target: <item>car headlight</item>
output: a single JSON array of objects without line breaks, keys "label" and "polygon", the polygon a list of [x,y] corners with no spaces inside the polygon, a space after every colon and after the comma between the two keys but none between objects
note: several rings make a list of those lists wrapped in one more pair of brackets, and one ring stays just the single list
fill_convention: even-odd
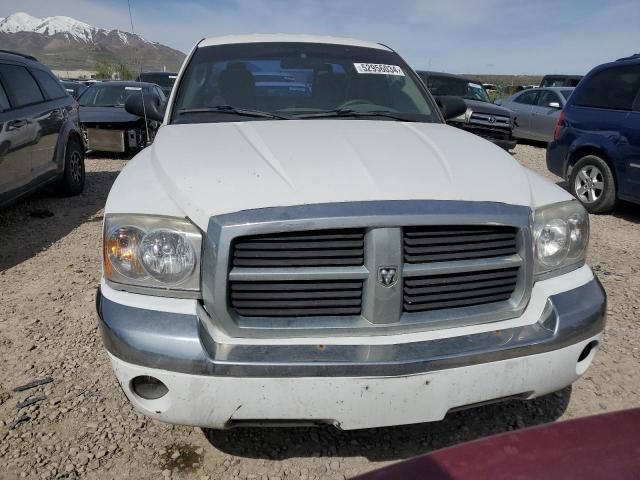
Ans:
[{"label": "car headlight", "polygon": [[121,214],[105,216],[103,239],[103,261],[105,278],[121,289],[144,293],[147,288],[150,293],[170,295],[179,292],[186,293],[190,296],[198,296],[200,288],[200,257],[202,245],[202,235],[199,229],[187,220],[182,218],[140,215]]},{"label": "car headlight", "polygon": [[450,121],[466,123],[468,123],[473,112],[471,108],[467,108],[467,110],[462,114],[458,116],[451,119]]},{"label": "car headlight", "polygon": [[538,277],[547,277],[566,272],[584,265],[589,236],[589,219],[588,214],[584,208],[578,201],[573,200],[566,202],[550,205],[536,210],[534,222],[535,272]]}]

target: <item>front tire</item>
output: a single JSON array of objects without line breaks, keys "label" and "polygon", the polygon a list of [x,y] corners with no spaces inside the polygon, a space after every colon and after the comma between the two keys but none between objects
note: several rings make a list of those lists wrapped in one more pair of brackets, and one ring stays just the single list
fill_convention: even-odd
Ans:
[{"label": "front tire", "polygon": [[568,186],[570,191],[585,207],[591,213],[606,213],[611,211],[615,207],[616,201],[616,186],[612,171],[609,166],[601,157],[594,155],[587,155],[578,160],[571,171],[568,180]]},{"label": "front tire", "polygon": [[62,178],[55,184],[54,188],[60,195],[67,196],[75,196],[83,192],[85,181],[85,164],[84,149],[79,139],[75,137],[71,137],[68,142],[65,152],[65,164]]}]

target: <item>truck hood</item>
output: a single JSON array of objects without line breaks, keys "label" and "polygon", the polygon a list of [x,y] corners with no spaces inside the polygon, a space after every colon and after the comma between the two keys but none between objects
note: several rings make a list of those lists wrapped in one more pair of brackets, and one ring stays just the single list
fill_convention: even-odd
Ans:
[{"label": "truck hood", "polygon": [[492,115],[498,115],[508,117],[512,116],[512,112],[508,109],[495,104],[485,102],[481,101],[475,100],[464,99],[466,106],[470,108],[475,112],[487,114]]},{"label": "truck hood", "polygon": [[256,208],[337,202],[426,199],[447,200],[488,201],[527,206],[531,204],[530,182],[526,171],[506,152],[483,139],[446,125],[363,120],[256,121],[237,123],[166,125],[160,128],[153,144],[142,157],[156,176],[159,189],[169,195],[175,205],[202,228],[206,228],[210,216]]}]

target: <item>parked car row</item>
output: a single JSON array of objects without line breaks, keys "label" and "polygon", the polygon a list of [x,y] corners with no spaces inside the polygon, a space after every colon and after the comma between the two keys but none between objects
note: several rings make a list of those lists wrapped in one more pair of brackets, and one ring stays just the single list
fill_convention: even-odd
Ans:
[{"label": "parked car row", "polygon": [[570,192],[583,203],[590,212],[597,213],[608,212],[614,208],[618,200],[640,203],[640,56],[636,55],[596,67],[582,79],[560,113],[552,142],[547,147],[547,166],[550,171],[566,179]]},{"label": "parked car row", "polygon": [[166,102],[165,94],[161,87],[155,84],[130,81],[111,81],[103,83],[97,83],[88,88],[79,98],[81,125],[87,148],[95,151],[116,152],[121,153],[128,152],[135,153],[153,141],[160,122],[149,118],[143,111],[142,116],[132,115],[125,110],[125,103],[132,96],[152,96],[162,103]]},{"label": "parked car row", "polygon": [[507,108],[512,112],[515,118],[513,133],[515,138],[520,139],[548,142],[552,140],[555,127],[562,109],[573,91],[573,88],[563,88],[553,87],[551,88],[538,88],[521,91],[505,99],[496,100],[496,104]]},{"label": "parked car row", "polygon": [[31,56],[4,52],[0,52],[0,207],[41,187],[49,186],[62,195],[76,195],[82,191],[85,179],[83,142],[80,129],[78,108],[77,104],[50,70]]},{"label": "parked car row", "polygon": [[[548,165],[550,170],[566,179],[570,191],[593,212],[603,212],[612,209],[617,199],[638,201],[640,161],[637,128],[640,102],[636,83],[638,56],[631,56],[601,67],[603,73],[596,75],[595,70],[585,78],[574,75],[545,75],[538,87],[519,91],[507,98],[491,102],[486,89],[497,87],[460,76],[438,72],[418,71],[418,75],[437,101],[453,97],[461,99],[467,108],[462,114],[448,119],[449,124],[478,135],[507,150],[515,146],[517,139],[549,142]],[[79,102],[79,109],[70,103],[76,115],[75,125],[82,133],[80,147],[98,151],[134,153],[153,141],[162,119],[150,117],[144,108],[136,114],[127,112],[125,106],[130,97],[138,95],[152,97],[158,111],[162,111],[177,77],[175,72],[144,72],[135,82],[63,80],[59,85],[46,84],[42,72],[50,72],[33,58],[18,54],[4,53],[4,58],[31,63],[27,68],[28,76],[19,89],[33,101],[30,105],[56,100],[60,103],[63,97],[59,86]],[[251,100],[245,93],[252,87],[255,101],[271,103],[283,96],[300,96],[300,103],[328,91],[330,98],[340,99],[345,73],[318,69],[311,77],[292,67],[286,74],[271,65],[239,64],[226,65],[229,74],[216,77],[209,85],[213,99],[231,78],[235,95],[228,98],[236,105]],[[6,166],[13,165],[2,178],[1,195],[9,195],[9,190],[29,191],[61,174],[61,160],[57,159],[58,167],[52,170],[42,159],[52,152],[53,137],[42,132],[52,129],[57,115],[64,115],[62,110],[48,116],[37,108],[37,118],[2,125],[1,155]],[[4,85],[4,110],[17,112],[20,101],[10,85]],[[15,166],[15,158],[27,155],[19,145],[28,145],[35,153],[34,167]],[[36,147],[44,138],[48,143],[44,148]]]},{"label": "parked car row", "polygon": [[446,97],[457,97],[463,99],[467,107],[465,113],[448,121],[449,124],[483,137],[508,151],[516,146],[516,141],[513,136],[514,120],[513,114],[507,109],[492,103],[485,89],[481,83],[461,76],[438,72],[417,71],[417,73],[435,98]]},{"label": "parked car row", "polygon": [[125,111],[126,100],[131,96],[144,94],[161,102],[167,101],[163,90],[156,84],[133,82],[85,82],[57,79],[49,69],[32,56],[4,51],[0,53],[0,207],[45,186],[63,195],[77,195],[84,189],[85,173],[84,158],[86,149],[113,152],[135,152],[152,142],[160,122],[140,116],[131,115]]}]

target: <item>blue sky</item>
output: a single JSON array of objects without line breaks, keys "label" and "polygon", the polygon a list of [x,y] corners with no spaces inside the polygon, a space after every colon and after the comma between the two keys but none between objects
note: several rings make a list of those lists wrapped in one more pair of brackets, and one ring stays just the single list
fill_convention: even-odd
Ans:
[{"label": "blue sky", "polygon": [[[265,32],[308,33],[347,36],[384,43],[394,48],[417,69],[428,68],[456,73],[503,73],[507,74],[584,73],[595,65],[640,51],[640,0],[579,1],[555,0],[316,0],[196,0],[179,1],[158,0],[132,0],[135,30],[145,38],[163,43],[186,52],[201,37],[227,34]],[[130,30],[127,0],[0,0],[0,16],[5,16],[19,9],[36,16],[67,15],[99,27]]]}]

